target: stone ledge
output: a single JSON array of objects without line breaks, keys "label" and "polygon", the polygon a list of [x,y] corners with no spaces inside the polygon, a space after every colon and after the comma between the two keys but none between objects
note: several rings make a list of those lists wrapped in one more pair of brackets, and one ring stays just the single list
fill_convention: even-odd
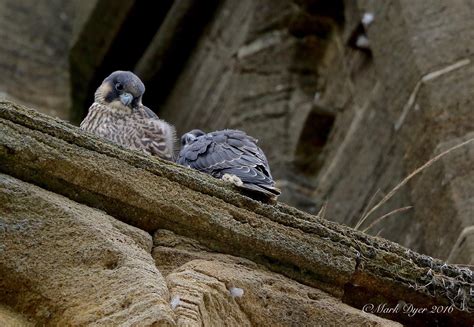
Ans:
[{"label": "stone ledge", "polygon": [[270,206],[247,198],[222,182],[200,173],[139,153],[126,150],[82,132],[76,127],[9,102],[0,102],[0,171],[70,198],[75,201],[104,210],[109,214],[129,224],[151,232],[161,227],[197,240],[210,249],[250,259],[300,282],[327,291],[350,305],[360,308],[367,303],[386,303],[396,305],[399,299],[418,307],[455,304],[459,309],[448,315],[418,315],[415,319],[401,315],[389,315],[384,317],[411,324],[417,319],[424,324],[436,321],[469,325],[471,318],[469,312],[474,306],[474,299],[469,295],[474,279],[471,270],[459,268],[429,257],[420,255],[389,241],[372,237],[354,230],[313,216],[281,204]]}]

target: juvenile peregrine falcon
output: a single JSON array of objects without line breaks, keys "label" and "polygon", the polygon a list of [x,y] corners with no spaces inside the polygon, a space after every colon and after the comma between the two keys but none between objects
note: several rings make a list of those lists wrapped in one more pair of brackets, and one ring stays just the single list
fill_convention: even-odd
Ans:
[{"label": "juvenile peregrine falcon", "polygon": [[200,130],[193,130],[181,136],[181,150],[178,158],[177,163],[234,183],[235,185],[250,191],[254,194],[257,193],[261,195],[265,198],[275,200],[280,194],[280,190],[276,188],[270,170],[267,160],[263,152],[257,145],[257,140],[247,135],[245,132],[237,130],[225,130],[213,132],[207,134]]},{"label": "juvenile peregrine falcon", "polygon": [[93,133],[130,149],[137,149],[168,160],[173,160],[174,155],[175,131],[174,127],[162,120],[151,110],[142,104],[142,97],[145,91],[144,84],[134,73],[126,71],[116,71],[105,79],[95,93],[95,100],[89,109],[88,114],[82,122],[79,128]]}]

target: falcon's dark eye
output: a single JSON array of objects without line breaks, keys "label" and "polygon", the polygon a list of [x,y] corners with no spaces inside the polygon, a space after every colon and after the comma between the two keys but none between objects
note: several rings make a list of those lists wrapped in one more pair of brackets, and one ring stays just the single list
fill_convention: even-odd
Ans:
[{"label": "falcon's dark eye", "polygon": [[115,85],[115,89],[119,91],[122,91],[123,89],[123,85],[120,83],[116,83]]}]

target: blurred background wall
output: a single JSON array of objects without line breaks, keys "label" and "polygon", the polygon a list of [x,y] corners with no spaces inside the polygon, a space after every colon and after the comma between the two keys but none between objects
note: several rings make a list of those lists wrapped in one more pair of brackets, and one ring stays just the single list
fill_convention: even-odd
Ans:
[{"label": "blurred background wall", "polygon": [[70,109],[71,105],[69,84],[70,79],[68,54],[70,46],[75,13],[74,3],[70,1],[51,0],[31,1],[7,1],[1,0],[0,8],[0,96],[21,103],[25,104],[52,115],[66,119],[70,118]]},{"label": "blurred background wall", "polygon": [[[382,1],[304,0],[167,0],[159,1],[129,0],[22,0],[0,0],[0,96],[78,124],[86,114],[96,88],[109,73],[117,69],[132,70],[140,76],[147,88],[143,101],[161,117],[176,125],[179,135],[195,127],[209,131],[226,128],[239,128],[256,137],[269,158],[273,173],[283,191],[282,201],[315,214],[327,202],[326,218],[352,226],[359,220],[365,209],[378,201],[405,177],[436,154],[474,136],[474,3],[470,0],[444,1],[439,0],[421,1],[397,0]],[[457,263],[474,264],[474,148],[472,144],[451,153],[413,179],[369,218],[362,228],[390,211],[409,206],[413,208],[385,219],[368,231],[424,253]]]}]

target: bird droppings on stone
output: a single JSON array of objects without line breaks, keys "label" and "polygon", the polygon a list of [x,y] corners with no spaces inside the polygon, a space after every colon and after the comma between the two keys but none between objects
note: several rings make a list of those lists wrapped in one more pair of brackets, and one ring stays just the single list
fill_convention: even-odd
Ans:
[{"label": "bird droppings on stone", "polygon": [[363,16],[361,21],[364,26],[365,27],[367,28],[374,20],[374,14],[370,12],[365,12]]},{"label": "bird droppings on stone", "polygon": [[171,300],[170,304],[172,309],[174,310],[179,306],[181,302],[180,297],[179,295],[175,295]]},{"label": "bird droppings on stone", "polygon": [[369,41],[369,40],[366,35],[359,35],[357,38],[356,42],[356,46],[362,49],[369,49],[370,44]]},{"label": "bird droppings on stone", "polygon": [[233,287],[232,286],[229,290],[230,295],[234,298],[239,298],[243,296],[244,292],[245,291],[241,288]]}]

